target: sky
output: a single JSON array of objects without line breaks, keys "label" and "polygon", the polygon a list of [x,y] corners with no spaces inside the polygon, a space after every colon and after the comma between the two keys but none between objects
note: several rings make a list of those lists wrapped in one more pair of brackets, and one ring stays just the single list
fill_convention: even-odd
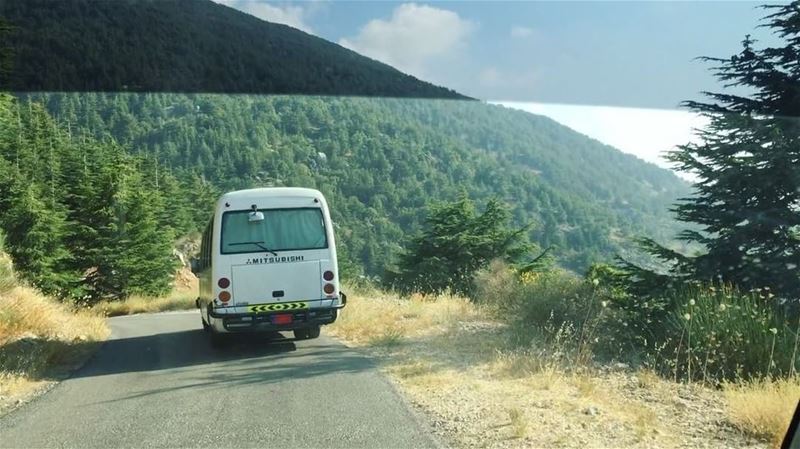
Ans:
[{"label": "sky", "polygon": [[263,19],[292,26],[391,65],[418,78],[454,89],[466,95],[548,116],[587,135],[662,166],[668,166],[658,155],[691,137],[691,130],[703,121],[678,107],[683,100],[702,99],[700,92],[721,89],[706,63],[695,59],[700,56],[728,57],[738,52],[745,34],[752,34],[763,46],[778,43],[766,28],[757,28],[764,13],[753,1],[459,1],[413,2],[312,0],[304,1],[214,0]]}]

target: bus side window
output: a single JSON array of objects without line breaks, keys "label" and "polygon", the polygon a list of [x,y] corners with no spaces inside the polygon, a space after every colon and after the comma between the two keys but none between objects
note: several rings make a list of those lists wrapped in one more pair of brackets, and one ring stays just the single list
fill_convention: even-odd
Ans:
[{"label": "bus side window", "polygon": [[210,266],[210,262],[211,230],[211,223],[209,223],[203,235],[201,243],[201,262],[202,270],[206,269]]},{"label": "bus side window", "polygon": [[212,245],[213,235],[213,219],[209,222],[208,229],[207,241],[206,250],[206,255],[207,267],[211,267],[211,255],[213,244]]}]

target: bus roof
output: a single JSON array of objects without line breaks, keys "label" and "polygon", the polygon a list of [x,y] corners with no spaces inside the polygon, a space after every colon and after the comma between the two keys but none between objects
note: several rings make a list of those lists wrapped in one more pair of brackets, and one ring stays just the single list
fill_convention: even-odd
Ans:
[{"label": "bus roof", "polygon": [[219,200],[233,200],[258,199],[268,197],[290,197],[313,198],[322,198],[322,194],[318,190],[307,188],[281,187],[273,187],[271,188],[258,188],[241,190],[225,193]]}]

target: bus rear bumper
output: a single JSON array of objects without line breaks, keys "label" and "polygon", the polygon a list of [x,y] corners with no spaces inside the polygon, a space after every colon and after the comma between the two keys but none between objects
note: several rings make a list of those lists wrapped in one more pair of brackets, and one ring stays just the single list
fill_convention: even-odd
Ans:
[{"label": "bus rear bumper", "polygon": [[[208,311],[211,325],[216,332],[227,333],[292,331],[298,329],[304,329],[333,323],[338,317],[338,311],[346,305],[344,299],[341,304],[325,308],[315,308],[306,310],[290,312],[256,313],[239,313],[235,314],[223,313],[215,313],[213,309]],[[291,315],[291,321],[287,317]]]}]

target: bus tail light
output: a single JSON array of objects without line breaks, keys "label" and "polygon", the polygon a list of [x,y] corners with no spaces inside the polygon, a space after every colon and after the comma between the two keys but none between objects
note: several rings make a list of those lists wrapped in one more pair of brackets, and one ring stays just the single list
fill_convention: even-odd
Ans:
[{"label": "bus tail light", "polygon": [[335,291],[335,286],[332,284],[325,284],[323,291],[328,295],[333,295]]},{"label": "bus tail light", "polygon": [[230,280],[227,278],[223,277],[218,280],[218,285],[221,289],[225,289],[229,287],[230,285]]},{"label": "bus tail light", "polygon": [[221,302],[225,303],[231,300],[231,296],[230,292],[226,291],[223,291],[219,293],[218,297]]},{"label": "bus tail light", "polygon": [[326,281],[332,281],[334,278],[334,274],[332,271],[328,270],[323,273],[323,279]]}]

